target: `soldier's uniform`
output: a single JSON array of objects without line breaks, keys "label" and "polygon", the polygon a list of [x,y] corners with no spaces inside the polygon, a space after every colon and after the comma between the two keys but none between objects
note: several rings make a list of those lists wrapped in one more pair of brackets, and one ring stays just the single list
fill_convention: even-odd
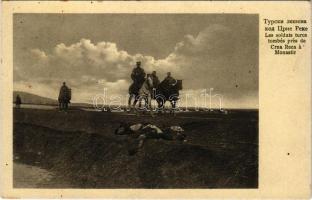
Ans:
[{"label": "soldier's uniform", "polygon": [[16,97],[15,105],[16,103],[16,108],[20,108],[21,103],[22,104],[21,98],[18,94]]},{"label": "soldier's uniform", "polygon": [[156,88],[159,84],[160,82],[157,76],[152,74],[153,86]]},{"label": "soldier's uniform", "polygon": [[60,89],[59,96],[58,98],[60,110],[65,110],[65,112],[68,108],[68,103],[70,103],[71,95],[71,90],[65,85],[63,85]]},{"label": "soldier's uniform", "polygon": [[145,73],[144,69],[140,67],[135,67],[137,68],[134,68],[131,74],[131,79],[136,83],[143,83],[145,78],[146,73]]},{"label": "soldier's uniform", "polygon": [[177,81],[172,77],[171,76],[167,76],[164,80],[164,81],[166,84],[166,85],[170,86],[174,86],[175,85]]}]

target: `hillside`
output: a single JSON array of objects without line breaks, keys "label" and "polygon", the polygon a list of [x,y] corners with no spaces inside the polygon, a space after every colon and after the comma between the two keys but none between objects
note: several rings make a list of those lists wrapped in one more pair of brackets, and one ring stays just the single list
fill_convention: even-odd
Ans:
[{"label": "hillside", "polygon": [[[58,105],[58,101],[55,99],[53,99],[29,93],[20,91],[14,91],[13,94],[13,101],[14,103],[17,95],[18,94],[19,94],[22,100],[22,104],[27,104],[44,105]],[[94,107],[90,104],[86,103],[71,103],[71,106],[79,107],[83,107],[87,108]]]},{"label": "hillside", "polygon": [[[38,167],[52,173],[53,177],[35,186],[41,188],[70,188],[258,188],[258,112],[243,112],[237,111],[228,115],[205,113],[178,113],[176,117],[168,115],[163,115],[153,118],[147,115],[137,116],[119,113],[91,112],[76,110],[66,113],[50,110],[20,109],[14,111],[14,126],[13,130],[14,150],[14,163]],[[179,125],[184,129],[187,136],[187,142],[172,141],[160,139],[148,139],[142,148],[135,154],[129,154],[137,145],[138,140],[133,136],[115,135],[114,131],[122,123],[150,123],[162,128],[174,125]],[[19,187],[21,178],[17,174],[22,174],[23,168],[19,168],[20,171],[14,174],[14,186]],[[23,179],[23,183],[36,179],[41,180],[40,171],[37,176],[27,180]]]},{"label": "hillside", "polygon": [[13,94],[13,102],[15,101],[17,94],[19,94],[22,100],[22,103],[25,104],[40,104],[57,105],[58,103],[59,102],[55,99],[53,99],[29,93],[20,91],[14,91]]}]

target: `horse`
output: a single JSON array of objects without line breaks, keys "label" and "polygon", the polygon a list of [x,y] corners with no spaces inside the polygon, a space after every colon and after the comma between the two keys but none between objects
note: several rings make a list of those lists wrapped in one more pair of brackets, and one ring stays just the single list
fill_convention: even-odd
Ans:
[{"label": "horse", "polygon": [[[128,106],[131,110],[131,108],[135,108],[136,103],[139,101],[139,108],[141,108],[141,101],[144,100],[146,109],[150,109],[150,111],[152,111],[151,106],[152,91],[153,85],[153,81],[151,77],[149,76],[147,76],[143,83],[138,82],[134,82],[130,85],[129,89],[129,93]],[[131,107],[131,102],[134,97],[134,100],[132,105]]]},{"label": "horse", "polygon": [[172,108],[170,112],[173,113],[176,108],[176,104],[179,99],[179,91],[182,90],[182,80],[177,80],[175,84],[174,85],[170,85],[165,81],[163,81],[159,84],[154,92],[153,98],[155,99],[158,105],[158,110],[159,112],[163,109],[166,102],[167,101],[168,101],[172,104],[171,105]]},{"label": "horse", "polygon": [[[131,109],[133,106],[134,108],[139,99],[139,91],[142,86],[144,82],[135,82],[137,81],[133,82],[130,86],[128,91],[129,91],[128,107]],[[131,106],[131,102],[133,98],[134,99],[133,103]],[[140,108],[142,106],[140,105],[139,105]],[[141,102],[139,103],[141,104]]]}]

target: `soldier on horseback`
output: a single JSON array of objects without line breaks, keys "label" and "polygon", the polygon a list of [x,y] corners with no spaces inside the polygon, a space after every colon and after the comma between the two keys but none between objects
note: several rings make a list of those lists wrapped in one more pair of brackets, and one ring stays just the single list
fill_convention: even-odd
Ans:
[{"label": "soldier on horseback", "polygon": [[[130,108],[133,106],[134,107],[138,100],[139,91],[143,84],[144,83],[146,74],[143,68],[141,68],[141,63],[139,60],[137,63],[136,61],[136,66],[133,70],[131,74],[131,78],[133,81],[129,88],[129,96],[130,94],[128,101],[128,107]],[[133,105],[131,106],[131,100],[134,99]]]},{"label": "soldier on horseback", "polygon": [[167,72],[167,77],[163,80],[164,84],[170,87],[175,86],[177,82],[171,75],[171,72]]},{"label": "soldier on horseback", "polygon": [[134,82],[135,84],[140,85],[144,82],[146,74],[143,68],[141,68],[141,62],[139,61],[137,62],[136,63],[136,68],[134,68],[131,74],[131,78]]},{"label": "soldier on horseback", "polygon": [[156,74],[156,71],[153,71],[151,77],[153,81],[153,86],[156,88],[159,84],[160,82]]},{"label": "soldier on horseback", "polygon": [[172,111],[173,113],[176,107],[176,104],[179,99],[179,92],[182,88],[182,80],[178,80],[174,79],[171,75],[171,72],[168,72],[166,78],[159,84],[157,88],[156,93],[157,98],[155,98],[158,104],[158,110],[161,111],[164,107],[165,102],[168,101],[171,103],[172,107],[171,113]]}]

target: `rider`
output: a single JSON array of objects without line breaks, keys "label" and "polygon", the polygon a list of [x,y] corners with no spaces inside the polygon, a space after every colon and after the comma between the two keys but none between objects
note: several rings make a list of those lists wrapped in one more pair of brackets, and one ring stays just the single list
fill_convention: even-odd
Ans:
[{"label": "rider", "polygon": [[141,68],[141,62],[139,61],[137,62],[136,63],[136,68],[134,68],[131,74],[131,78],[134,82],[138,84],[142,84],[144,82],[146,73],[145,73],[143,68]]},{"label": "rider", "polygon": [[167,76],[163,81],[166,85],[171,86],[175,86],[177,82],[171,75],[171,72],[167,72]]},{"label": "rider", "polygon": [[153,81],[153,86],[156,88],[159,84],[160,82],[156,74],[156,71],[153,71],[151,77]]}]

